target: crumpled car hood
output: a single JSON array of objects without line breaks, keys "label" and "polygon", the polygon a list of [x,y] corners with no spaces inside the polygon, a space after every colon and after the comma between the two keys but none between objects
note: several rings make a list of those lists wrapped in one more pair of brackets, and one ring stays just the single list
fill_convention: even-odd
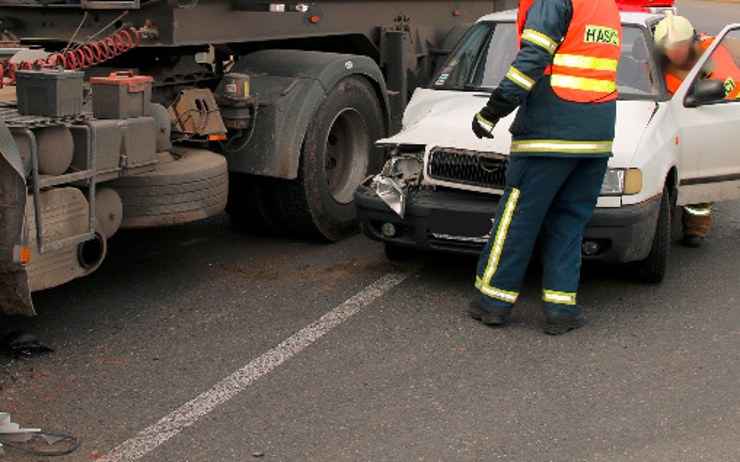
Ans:
[{"label": "crumpled car hood", "polygon": [[[403,144],[426,145],[428,149],[437,146],[484,152],[509,153],[511,138],[509,127],[513,121],[516,112],[501,120],[493,131],[494,139],[477,139],[471,130],[472,117],[486,104],[489,94],[481,92],[445,91],[425,89],[419,89],[415,93],[406,110],[403,122],[403,128],[399,134],[378,141],[379,144]],[[619,101],[617,107],[618,114],[614,152],[615,156],[610,161],[611,167],[627,167],[635,153],[644,132],[656,109],[656,103],[651,101]]]}]

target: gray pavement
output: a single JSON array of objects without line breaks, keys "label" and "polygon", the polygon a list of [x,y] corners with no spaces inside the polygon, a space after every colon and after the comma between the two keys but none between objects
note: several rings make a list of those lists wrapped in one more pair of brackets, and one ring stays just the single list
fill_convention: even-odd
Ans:
[{"label": "gray pavement", "polygon": [[[472,290],[473,259],[431,254],[403,266],[386,262],[380,245],[360,236],[332,245],[246,236],[221,216],[203,223],[163,230],[121,233],[112,240],[104,267],[90,277],[36,295],[36,319],[0,318],[0,335],[16,329],[33,332],[57,352],[28,359],[0,358],[0,407],[23,425],[76,434],[84,443],[76,453],[59,461],[93,461],[169,415],[179,432],[163,440],[140,461],[174,461],[474,461],[731,461],[740,460],[740,313],[740,246],[740,202],[718,204],[716,225],[706,245],[698,250],[672,246],[669,275],[660,286],[631,283],[624,268],[585,264],[580,300],[590,321],[585,328],[554,339],[542,334],[537,271],[533,269],[510,327],[491,330],[472,321],[463,313]],[[350,306],[360,310],[273,367],[247,365],[281,349],[280,344],[334,309]],[[229,399],[183,427],[183,405],[204,392],[211,403],[224,394],[213,386],[246,365],[255,378]],[[409,275],[401,284],[374,294],[368,287],[389,273]],[[678,8],[711,10],[724,21],[727,17],[726,4],[681,1]],[[7,461],[44,461],[9,451]],[[354,295],[373,296],[365,306]]]}]

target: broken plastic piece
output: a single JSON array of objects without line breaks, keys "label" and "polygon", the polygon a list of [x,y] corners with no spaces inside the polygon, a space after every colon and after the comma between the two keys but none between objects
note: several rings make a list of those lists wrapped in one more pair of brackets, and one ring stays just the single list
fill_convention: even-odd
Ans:
[{"label": "broken plastic piece", "polygon": [[405,189],[401,184],[400,180],[384,176],[378,175],[373,180],[376,187],[376,193],[380,199],[402,218],[404,218],[407,195]]},{"label": "broken plastic piece", "polygon": [[[15,423],[10,420],[10,414],[5,412],[0,412],[0,455],[4,455],[3,446],[36,456],[61,456],[70,454],[76,450],[80,445],[79,439],[71,435],[59,434],[45,432],[37,428],[21,428],[20,425]],[[45,449],[44,446],[55,446],[50,450]],[[43,445],[41,449],[37,449],[39,442]]]}]

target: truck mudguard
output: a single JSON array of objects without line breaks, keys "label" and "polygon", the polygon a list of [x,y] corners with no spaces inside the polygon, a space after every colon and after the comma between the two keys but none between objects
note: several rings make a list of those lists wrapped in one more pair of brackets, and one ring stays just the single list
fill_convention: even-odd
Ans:
[{"label": "truck mudguard", "polygon": [[236,63],[230,71],[250,75],[250,93],[258,102],[251,135],[242,147],[226,153],[231,171],[285,179],[296,179],[302,145],[310,121],[330,90],[342,79],[351,75],[364,75],[375,89],[384,112],[384,124],[388,128],[389,116],[387,89],[381,70],[373,60],[365,56],[297,50],[264,50],[245,56]]},{"label": "truck mudguard", "polygon": [[31,301],[27,274],[18,257],[19,245],[23,231],[25,213],[27,190],[23,165],[21,156],[9,129],[4,122],[0,120],[0,273],[0,311],[9,314],[19,314],[31,316],[35,313]]}]

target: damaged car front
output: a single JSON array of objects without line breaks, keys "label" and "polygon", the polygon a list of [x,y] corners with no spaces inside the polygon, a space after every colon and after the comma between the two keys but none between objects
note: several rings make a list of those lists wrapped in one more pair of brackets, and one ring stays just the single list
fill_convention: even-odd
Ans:
[{"label": "damaged car front", "polygon": [[[355,195],[364,234],[384,243],[387,256],[391,259],[408,256],[408,249],[418,249],[479,254],[490,234],[499,199],[503,192],[511,138],[509,128],[516,114],[503,118],[494,129],[492,140],[478,140],[469,129],[472,116],[485,104],[493,88],[502,80],[517,52],[515,12],[494,13],[480,20],[461,41],[429,87],[416,90],[404,115],[403,128],[399,134],[377,142],[387,150],[389,159],[383,171],[363,184]],[[641,168],[665,172],[669,166],[646,167],[656,162],[656,157],[647,152],[636,156],[643,134],[667,97],[661,82],[651,79],[657,70],[650,58],[650,24],[660,18],[626,13],[623,54],[618,80],[620,96],[615,154],[605,179],[596,214],[586,231],[583,249],[584,256],[610,262],[629,262],[644,258],[650,250],[659,210],[662,186],[644,188]]]}]

